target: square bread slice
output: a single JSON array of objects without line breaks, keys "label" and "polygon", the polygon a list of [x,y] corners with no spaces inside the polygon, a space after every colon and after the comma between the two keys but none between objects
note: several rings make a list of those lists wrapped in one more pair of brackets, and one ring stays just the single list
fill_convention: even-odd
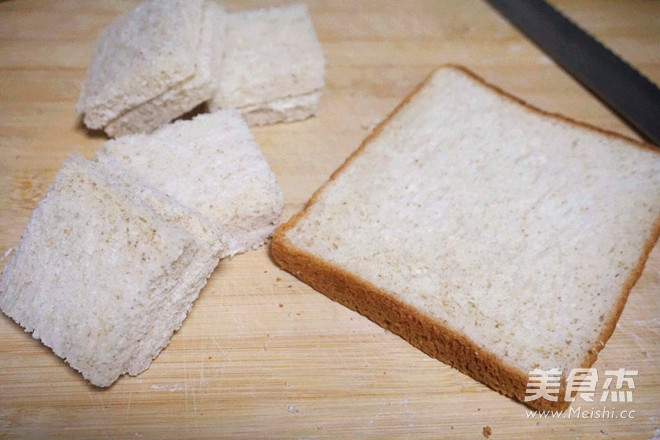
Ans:
[{"label": "square bread slice", "polygon": [[148,133],[182,115],[208,100],[215,92],[217,87],[215,74],[219,70],[222,57],[224,30],[226,15],[223,9],[215,2],[211,0],[204,1],[199,55],[193,77],[172,87],[162,94],[122,114],[105,126],[104,130],[111,138],[136,133]]},{"label": "square bread slice", "polygon": [[102,162],[115,162],[149,184],[161,190],[185,206],[200,213],[214,223],[233,239],[233,244],[228,250],[230,255],[259,247],[270,237],[278,224],[283,206],[283,195],[274,175],[241,115],[236,110],[223,110],[214,113],[198,115],[194,119],[178,121],[163,127],[150,134],[135,134],[108,141],[104,144],[104,152],[98,155],[97,159]]},{"label": "square bread slice", "polygon": [[76,108],[77,114],[84,114],[84,124],[93,129],[102,129],[111,121],[128,111],[191,79],[194,74],[199,61],[203,0],[146,0],[134,9],[119,17],[102,31],[94,46],[92,57]]},{"label": "square bread slice", "polygon": [[74,156],[66,160],[49,189],[34,211],[13,256],[0,279],[0,309],[52,350],[93,384],[102,387],[108,386],[125,373],[136,375],[146,369],[163,348],[167,346],[174,331],[178,329],[225,249],[228,240],[215,228],[155,190],[142,186],[121,170]]},{"label": "square bread slice", "polygon": [[525,402],[537,409],[564,409],[571,403],[564,398],[565,379],[572,368],[591,366],[613,331],[629,292],[642,271],[648,254],[660,234],[660,154],[650,146],[533,108],[460,68],[447,67],[438,69],[381,124],[314,195],[304,210],[275,232],[271,253],[278,264],[312,287],[406,339],[409,343],[506,395],[524,402],[529,372],[535,368],[562,370],[562,388],[557,401],[542,399]]},{"label": "square bread slice", "polygon": [[218,91],[208,105],[211,111],[223,108],[235,108],[242,112],[249,125],[261,125],[305,119],[316,113],[321,89],[324,83],[325,62],[317,36],[305,5],[291,5],[277,8],[242,11],[229,15],[225,40],[226,48],[219,73]]}]

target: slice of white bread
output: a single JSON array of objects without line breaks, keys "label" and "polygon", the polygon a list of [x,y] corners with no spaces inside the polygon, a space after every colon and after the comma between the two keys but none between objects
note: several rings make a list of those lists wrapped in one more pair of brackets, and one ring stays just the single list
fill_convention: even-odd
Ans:
[{"label": "slice of white bread", "polygon": [[194,74],[190,79],[175,85],[160,95],[130,110],[111,121],[105,126],[104,130],[111,138],[135,133],[148,133],[182,115],[212,97],[217,87],[215,73],[219,70],[222,54],[226,13],[215,1],[205,0],[203,13],[199,54]]},{"label": "slice of white bread", "polygon": [[135,375],[143,371],[168,343],[174,331],[179,328],[208,277],[215,268],[228,240],[213,226],[198,218],[158,191],[142,186],[121,170],[73,156],[65,161],[54,182],[34,211],[12,258],[6,267],[0,280],[0,309],[51,349],[93,384],[102,387],[109,386],[123,373]]},{"label": "slice of white bread", "polygon": [[314,195],[304,210],[275,232],[271,253],[279,265],[316,289],[406,339],[411,344],[506,395],[524,402],[529,370],[558,368],[563,372],[562,389],[557,402],[541,399],[525,402],[537,409],[563,409],[569,405],[563,394],[566,377],[574,367],[590,367],[614,329],[629,292],[642,271],[648,254],[660,234],[660,154],[650,146],[533,108],[461,68],[447,67],[438,69],[381,124]]},{"label": "slice of white bread", "polygon": [[146,0],[134,9],[121,16],[102,31],[94,46],[92,57],[76,108],[76,112],[84,115],[83,123],[90,128],[100,129],[124,113],[193,78],[200,58],[200,45],[202,21],[203,0]]},{"label": "slice of white bread", "polygon": [[229,15],[225,40],[226,48],[219,73],[218,91],[208,105],[211,111],[223,108],[235,108],[241,111],[250,125],[260,125],[304,119],[316,113],[320,91],[324,84],[325,62],[317,36],[305,5],[291,5],[278,8],[243,11]]},{"label": "slice of white bread", "polygon": [[259,247],[271,236],[279,221],[283,205],[283,195],[274,175],[241,115],[236,110],[224,110],[213,113],[198,115],[194,119],[178,121],[163,127],[150,134],[139,134],[121,137],[104,143],[104,152],[96,156],[100,162],[115,162],[151,185],[163,191],[183,205],[199,212],[216,224],[233,239],[234,243],[228,250],[231,255]]}]

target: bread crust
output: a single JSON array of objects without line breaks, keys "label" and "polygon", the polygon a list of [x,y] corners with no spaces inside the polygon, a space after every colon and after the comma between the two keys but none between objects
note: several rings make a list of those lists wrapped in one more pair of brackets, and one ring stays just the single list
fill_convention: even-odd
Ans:
[{"label": "bread crust", "polygon": [[[296,248],[286,237],[286,233],[305,216],[329,182],[333,181],[364,149],[372,140],[378,137],[385,126],[429,81],[439,69],[453,69],[463,73],[501,96],[522,106],[530,111],[612,137],[627,141],[633,146],[657,152],[657,148],[623,135],[537,108],[489,83],[463,66],[445,65],[435,70],[400,103],[374,130],[331,176],[328,182],[317,189],[303,209],[275,231],[270,253],[277,264],[328,297],[361,314],[381,326],[398,335],[425,353],[442,361],[505,395],[516,399],[537,410],[565,410],[572,403],[564,399],[565,382],[562,385],[557,402],[541,399],[523,402],[529,374],[507,364],[496,355],[476,344],[466,336],[454,331],[435,319],[405,303],[370,283],[316,256]],[[603,347],[613,332],[630,292],[643,270],[646,261],[660,235],[660,215],[654,223],[636,265],[627,277],[620,295],[606,320],[606,324],[596,341],[586,353],[579,366],[587,369],[596,361],[598,353]]]}]

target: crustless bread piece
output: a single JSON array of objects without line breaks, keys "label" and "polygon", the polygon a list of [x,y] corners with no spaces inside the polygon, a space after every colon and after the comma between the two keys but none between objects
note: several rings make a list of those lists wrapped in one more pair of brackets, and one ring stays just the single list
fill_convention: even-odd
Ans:
[{"label": "crustless bread piece", "polygon": [[148,133],[182,115],[207,100],[214,94],[217,87],[215,74],[219,69],[224,43],[224,28],[226,17],[224,10],[214,1],[206,0],[203,6],[203,12],[199,53],[194,74],[190,79],[174,86],[158,96],[130,110],[111,121],[105,126],[104,130],[111,138],[135,133]]},{"label": "crustless bread piece", "polygon": [[200,213],[213,222],[232,238],[234,243],[228,250],[230,255],[256,248],[264,243],[272,234],[279,221],[283,203],[283,194],[267,162],[240,114],[234,110],[223,110],[213,113],[200,115],[189,121],[182,120],[165,126],[150,134],[139,134],[121,137],[104,143],[104,153],[97,155],[100,162],[115,162],[149,184],[163,191],[183,205]]},{"label": "crustless bread piece", "polygon": [[312,22],[304,5],[290,5],[285,7],[245,11],[229,14],[225,40],[226,47],[218,76],[218,90],[209,104],[211,111],[223,108],[235,108],[242,112],[249,125],[261,125],[305,119],[315,114],[324,80],[325,64],[320,44],[316,36]]},{"label": "crustless bread piece", "polygon": [[[324,294],[361,313],[424,351],[508,396],[524,401],[529,370],[559,368],[566,377],[572,368],[591,366],[613,330],[627,298],[660,232],[660,153],[621,136],[534,109],[488,84],[462,68],[440,68],[379,127],[312,198],[305,209],[276,231],[271,251],[278,264]],[[541,399],[526,402],[537,409],[563,409],[569,405],[562,393],[557,402]]]},{"label": "crustless bread piece", "polygon": [[214,227],[157,191],[141,185],[120,169],[75,157],[66,160],[56,178],[33,213],[14,254],[0,280],[0,307],[4,313],[49,347],[94,385],[108,387],[123,373],[135,375],[143,371],[168,343],[174,331],[180,327],[198,294],[231,241]]},{"label": "crustless bread piece", "polygon": [[[216,18],[217,7],[209,0],[146,0],[134,9],[118,18],[102,31],[94,46],[92,57],[76,108],[77,113],[84,114],[84,123],[88,128],[101,129],[111,122],[110,132],[116,134],[139,129],[154,129],[154,124],[165,122],[187,111],[211,97],[215,88],[215,81],[204,71],[209,63],[208,56],[216,53],[209,47],[202,47],[204,14],[207,20]],[[222,38],[215,35],[217,27],[223,25],[221,16],[216,26],[207,27],[206,39],[216,38],[218,44],[222,44]],[[164,114],[158,114],[159,104]]]}]

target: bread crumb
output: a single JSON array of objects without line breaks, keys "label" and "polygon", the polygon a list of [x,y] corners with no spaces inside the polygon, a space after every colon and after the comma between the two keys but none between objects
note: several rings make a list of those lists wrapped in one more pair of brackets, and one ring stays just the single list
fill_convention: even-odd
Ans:
[{"label": "bread crumb", "polygon": [[283,308],[285,306],[281,303],[279,303],[279,308]]},{"label": "bread crumb", "polygon": [[492,433],[492,430],[490,426],[487,426],[483,427],[482,433],[485,438],[489,438]]},{"label": "bread crumb", "polygon": [[276,282],[280,282],[282,279],[279,277],[277,277],[276,280]]},{"label": "bread crumb", "polygon": [[290,413],[294,414],[299,412],[299,409],[294,405],[287,405],[287,409]]},{"label": "bread crumb", "polygon": [[609,435],[608,431],[604,430],[606,429],[601,429],[600,431],[602,435],[607,436]]}]

